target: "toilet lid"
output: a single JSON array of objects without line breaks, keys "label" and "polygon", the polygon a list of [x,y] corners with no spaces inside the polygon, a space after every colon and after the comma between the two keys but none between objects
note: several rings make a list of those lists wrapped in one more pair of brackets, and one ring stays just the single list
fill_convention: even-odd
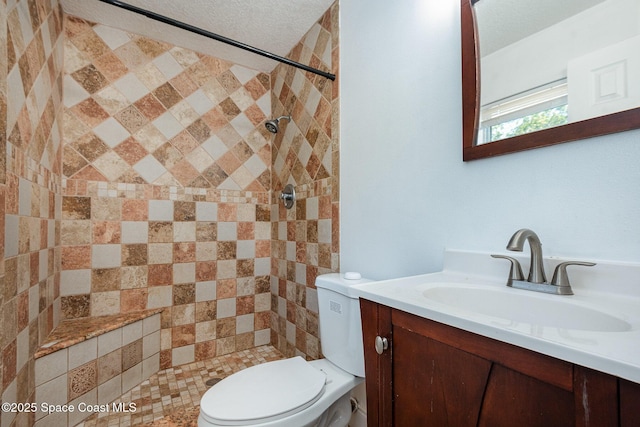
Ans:
[{"label": "toilet lid", "polygon": [[261,364],[240,371],[222,380],[205,393],[201,401],[201,410],[211,422],[223,425],[243,425],[280,419],[298,412],[310,406],[318,400],[324,391],[327,374],[312,366],[299,356],[288,359]]}]

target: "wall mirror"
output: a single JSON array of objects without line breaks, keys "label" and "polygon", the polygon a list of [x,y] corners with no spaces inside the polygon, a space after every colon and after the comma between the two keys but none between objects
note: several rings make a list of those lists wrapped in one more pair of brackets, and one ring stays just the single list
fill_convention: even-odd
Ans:
[{"label": "wall mirror", "polygon": [[463,159],[467,161],[640,128],[640,0],[461,0],[463,125]]}]

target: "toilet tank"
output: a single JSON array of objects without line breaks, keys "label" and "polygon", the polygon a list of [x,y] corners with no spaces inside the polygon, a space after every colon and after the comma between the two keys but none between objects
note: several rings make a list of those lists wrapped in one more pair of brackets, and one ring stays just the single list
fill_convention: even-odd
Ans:
[{"label": "toilet tank", "polygon": [[[319,322],[321,346],[324,357],[340,368],[354,375],[361,377],[365,376],[364,363],[364,357],[359,300],[351,288],[355,285],[372,281],[367,279],[350,280],[345,278],[345,274],[335,273],[317,276],[316,281],[319,309]],[[348,277],[352,274],[347,273]]]}]

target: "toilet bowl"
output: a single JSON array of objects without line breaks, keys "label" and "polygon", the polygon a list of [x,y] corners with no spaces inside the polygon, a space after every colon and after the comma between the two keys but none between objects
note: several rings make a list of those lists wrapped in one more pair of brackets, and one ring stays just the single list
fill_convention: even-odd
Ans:
[{"label": "toilet bowl", "polygon": [[325,359],[308,361],[298,357],[264,363],[239,371],[216,384],[203,395],[200,404],[199,427],[242,426],[263,427],[346,427],[351,417],[351,391],[364,381],[364,359],[360,318],[359,301],[351,292],[350,286],[369,281],[365,279],[348,280],[342,275],[336,273],[320,276],[315,280],[318,291],[320,337]]}]

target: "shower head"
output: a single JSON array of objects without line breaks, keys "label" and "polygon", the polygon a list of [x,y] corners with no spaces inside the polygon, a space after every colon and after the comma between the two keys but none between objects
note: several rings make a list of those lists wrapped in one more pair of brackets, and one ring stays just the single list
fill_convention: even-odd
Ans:
[{"label": "shower head", "polygon": [[285,119],[289,121],[291,121],[291,117],[292,116],[289,115],[285,116],[281,116],[275,119],[269,120],[265,123],[265,126],[269,132],[276,134],[279,130],[279,125],[278,127],[279,122],[281,119]]}]

